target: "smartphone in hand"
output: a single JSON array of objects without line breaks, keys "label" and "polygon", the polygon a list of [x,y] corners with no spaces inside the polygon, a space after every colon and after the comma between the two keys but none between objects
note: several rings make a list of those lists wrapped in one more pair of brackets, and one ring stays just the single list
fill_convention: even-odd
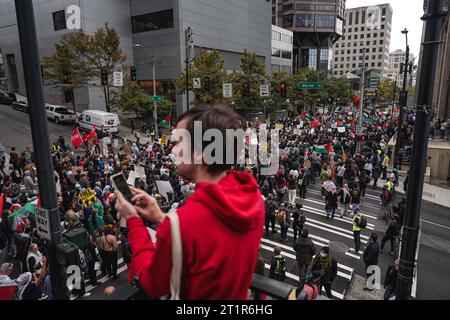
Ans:
[{"label": "smartphone in hand", "polygon": [[125,198],[128,202],[132,203],[132,195],[131,190],[123,173],[119,173],[110,177],[112,183],[114,188],[121,192]]}]

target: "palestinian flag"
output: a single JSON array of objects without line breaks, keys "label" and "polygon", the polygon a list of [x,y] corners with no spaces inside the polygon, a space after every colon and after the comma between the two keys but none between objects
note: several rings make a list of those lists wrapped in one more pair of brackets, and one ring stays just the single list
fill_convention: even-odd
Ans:
[{"label": "palestinian flag", "polygon": [[318,127],[319,125],[319,117],[318,115],[312,124],[312,126],[314,129]]},{"label": "palestinian flag", "polygon": [[336,123],[337,127],[340,127],[342,123],[340,119],[338,119]]},{"label": "palestinian flag", "polygon": [[34,215],[35,213],[36,205],[31,203],[28,204],[10,214],[8,218],[14,217],[16,216],[20,216],[23,218],[28,218],[29,215]]},{"label": "palestinian flag", "polygon": [[0,194],[0,221],[2,218],[3,212],[4,202],[4,198],[3,194]]},{"label": "palestinian flag", "polygon": [[171,116],[170,115],[168,116],[160,123],[160,127],[169,127],[171,119]]}]

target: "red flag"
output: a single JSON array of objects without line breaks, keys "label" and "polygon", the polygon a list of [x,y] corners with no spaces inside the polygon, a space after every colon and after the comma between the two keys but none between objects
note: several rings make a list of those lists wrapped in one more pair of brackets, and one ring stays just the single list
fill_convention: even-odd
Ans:
[{"label": "red flag", "polygon": [[341,125],[341,121],[339,118],[337,121],[337,126],[340,127]]},{"label": "red flag", "polygon": [[0,194],[0,219],[2,219],[3,213],[4,202],[4,198],[3,194]]},{"label": "red flag", "polygon": [[163,120],[169,123],[171,122],[171,115],[169,115]]},{"label": "red flag", "polygon": [[303,109],[302,112],[302,117],[304,122],[306,119],[307,114],[306,113]]},{"label": "red flag", "polygon": [[82,145],[83,141],[82,137],[78,129],[79,128],[76,128],[73,133],[71,138],[72,146],[73,144],[74,148],[78,148]]},{"label": "red flag", "polygon": [[95,130],[95,126],[94,124],[90,132],[87,136],[84,137],[84,142],[88,142],[89,140],[97,138],[96,132]]},{"label": "red flag", "polygon": [[319,117],[318,115],[312,124],[312,126],[315,130],[316,127],[318,127],[319,123]]},{"label": "red flag", "polygon": [[41,207],[41,202],[40,197],[39,195],[36,207],[39,208]]},{"label": "red flag", "polygon": [[354,119],[350,122],[350,126],[353,127],[355,125],[356,121],[356,119]]}]

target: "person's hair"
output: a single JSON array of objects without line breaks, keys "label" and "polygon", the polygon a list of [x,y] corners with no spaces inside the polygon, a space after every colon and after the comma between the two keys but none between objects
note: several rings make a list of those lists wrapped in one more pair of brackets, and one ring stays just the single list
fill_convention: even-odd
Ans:
[{"label": "person's hair", "polygon": [[274,254],[276,255],[280,255],[281,253],[281,248],[279,247],[274,247]]},{"label": "person's hair", "polygon": [[4,274],[3,275],[7,274],[10,270],[12,271],[14,267],[14,264],[10,263],[3,263],[0,268],[0,274]]},{"label": "person's hair", "polygon": [[370,237],[374,242],[376,242],[378,238],[378,235],[376,233],[372,233]]},{"label": "person's hair", "polygon": [[301,237],[305,239],[309,236],[309,231],[308,229],[304,229],[302,232]]},{"label": "person's hair", "polygon": [[[202,123],[202,136],[208,129],[216,129],[220,131],[224,139],[223,142],[223,155],[222,164],[215,163],[208,166],[208,172],[212,174],[216,174],[227,170],[237,163],[237,160],[242,150],[237,150],[239,144],[236,137],[233,140],[234,148],[234,156],[233,163],[227,163],[226,158],[226,145],[231,142],[226,140],[226,129],[242,129],[241,117],[229,107],[221,105],[208,105],[204,104],[193,108],[186,112],[178,118],[178,122],[185,120],[187,120],[186,128],[191,137],[191,152],[194,152],[195,137],[194,136],[194,122],[199,121]],[[211,143],[203,141],[202,144],[202,152]]]}]

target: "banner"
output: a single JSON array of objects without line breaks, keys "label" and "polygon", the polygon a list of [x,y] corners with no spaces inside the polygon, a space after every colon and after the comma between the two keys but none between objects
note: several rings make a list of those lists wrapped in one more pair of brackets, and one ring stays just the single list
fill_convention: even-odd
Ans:
[{"label": "banner", "polygon": [[97,201],[96,198],[95,193],[91,188],[87,188],[86,190],[81,193],[80,192],[79,199],[85,207],[90,207]]},{"label": "banner", "polygon": [[174,191],[169,181],[155,181],[159,194],[165,198],[166,198],[167,201],[169,201],[168,195],[166,194],[170,193],[174,194]]}]

